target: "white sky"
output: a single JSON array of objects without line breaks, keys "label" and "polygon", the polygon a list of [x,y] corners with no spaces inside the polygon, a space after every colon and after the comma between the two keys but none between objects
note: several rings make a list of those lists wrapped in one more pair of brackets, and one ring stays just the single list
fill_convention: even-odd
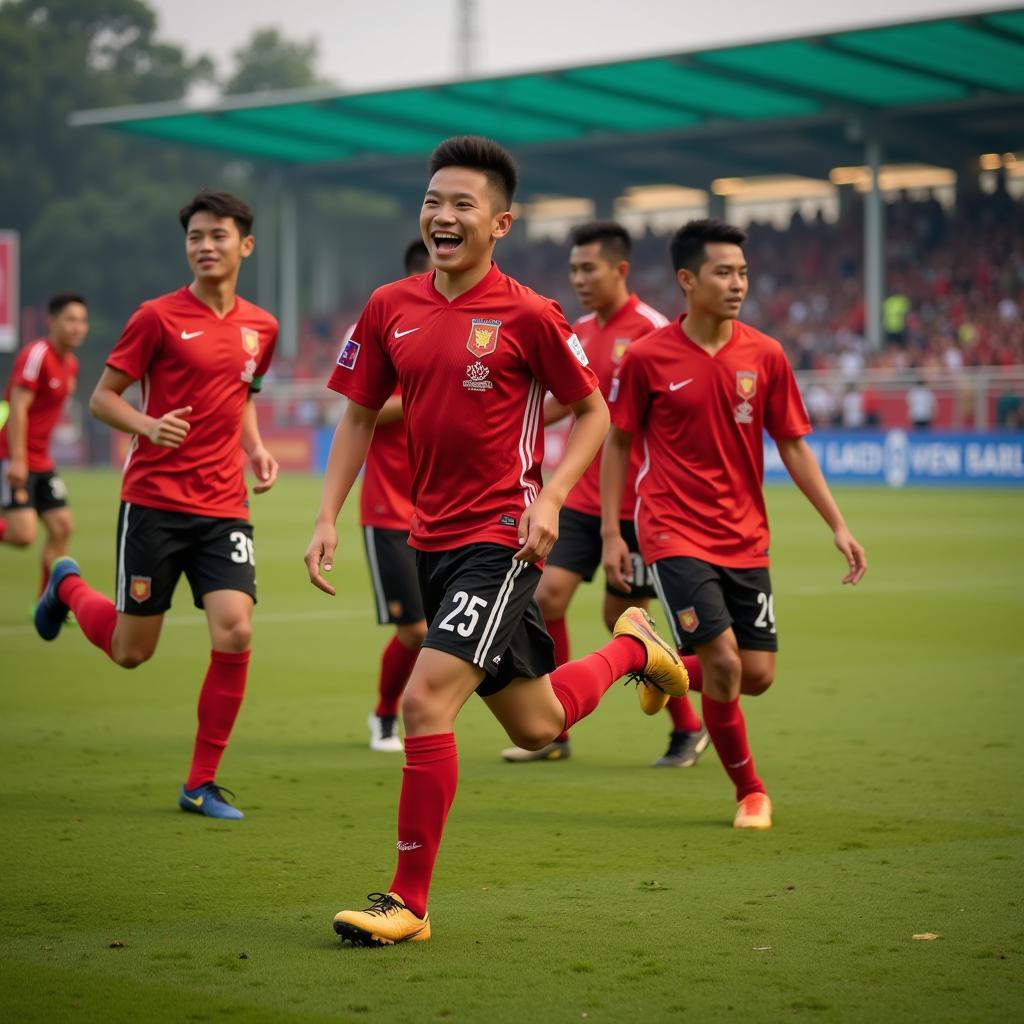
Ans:
[{"label": "white sky", "polygon": [[[730,0],[718,4],[688,0],[476,0],[476,39],[474,73],[480,75],[678,51],[854,27],[1018,7],[1014,0],[816,0]],[[349,92],[457,77],[456,0],[242,0],[148,0],[159,15],[159,38],[183,45],[190,54],[207,53],[225,70],[232,54],[258,28],[277,25],[289,39],[318,38],[319,72]]]}]

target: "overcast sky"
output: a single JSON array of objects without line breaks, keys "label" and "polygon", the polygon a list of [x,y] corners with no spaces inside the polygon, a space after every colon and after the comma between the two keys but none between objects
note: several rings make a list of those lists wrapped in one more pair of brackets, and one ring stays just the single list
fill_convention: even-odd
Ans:
[{"label": "overcast sky", "polygon": [[[475,75],[677,51],[868,25],[1020,6],[1012,0],[816,0],[734,0],[718,4],[688,0],[476,0]],[[319,40],[319,72],[349,92],[457,77],[457,0],[266,0],[148,0],[159,12],[159,37],[183,45],[190,54],[208,53],[226,70],[232,53],[258,28],[277,25],[288,38]]]}]

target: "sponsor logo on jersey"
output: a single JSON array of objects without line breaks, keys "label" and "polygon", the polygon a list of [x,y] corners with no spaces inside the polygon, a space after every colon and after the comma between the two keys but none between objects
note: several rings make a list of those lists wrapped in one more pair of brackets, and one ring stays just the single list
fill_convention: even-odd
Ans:
[{"label": "sponsor logo on jersey", "polygon": [[254,376],[258,365],[256,360],[253,358],[248,359],[240,376],[240,378],[243,382],[251,384],[254,380]]},{"label": "sponsor logo on jersey", "polygon": [[693,633],[699,627],[699,618],[693,606],[677,611],[677,619],[682,629],[688,633]]},{"label": "sponsor logo on jersey", "polygon": [[471,328],[467,342],[467,348],[474,357],[478,360],[491,354],[496,350],[501,325],[503,321],[492,319],[480,319],[474,318],[471,322]]},{"label": "sponsor logo on jersey", "polygon": [[351,338],[344,343],[336,364],[348,370],[353,370],[356,364],[360,350],[360,344]]},{"label": "sponsor logo on jersey", "polygon": [[241,332],[242,344],[243,348],[250,356],[254,357],[259,354],[260,349],[259,334],[257,330],[249,328],[241,327]]},{"label": "sponsor logo on jersey", "polygon": [[132,599],[138,603],[142,603],[149,599],[151,595],[151,577],[145,576],[132,575],[130,581],[129,592]]},{"label": "sponsor logo on jersey", "polygon": [[589,365],[589,361],[581,343],[574,332],[566,339],[566,343],[579,362],[585,367]]},{"label": "sponsor logo on jersey", "polygon": [[490,369],[482,363],[478,361],[467,366],[467,378],[462,382],[465,389],[482,392],[493,388],[493,383],[489,379]]},{"label": "sponsor logo on jersey", "polygon": [[742,400],[734,409],[735,418],[737,423],[748,424],[753,422],[753,407],[749,400],[757,394],[757,373],[753,371],[737,371],[736,378],[736,391]]}]

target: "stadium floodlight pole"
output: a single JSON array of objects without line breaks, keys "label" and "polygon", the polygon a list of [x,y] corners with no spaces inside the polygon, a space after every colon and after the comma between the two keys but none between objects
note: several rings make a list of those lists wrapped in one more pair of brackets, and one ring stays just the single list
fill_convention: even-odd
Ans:
[{"label": "stadium floodlight pole", "polygon": [[282,354],[293,359],[297,353],[298,341],[298,263],[299,257],[297,199],[293,188],[288,181],[283,181],[279,195],[278,209],[279,213],[278,226],[280,281],[279,323],[280,327],[279,343]]},{"label": "stadium floodlight pole", "polygon": [[870,188],[865,198],[864,209],[864,261],[865,321],[866,339],[871,350],[880,350],[882,343],[882,311],[885,283],[884,248],[884,208],[880,186],[882,147],[877,137],[870,135],[865,140],[865,161],[870,175]]}]

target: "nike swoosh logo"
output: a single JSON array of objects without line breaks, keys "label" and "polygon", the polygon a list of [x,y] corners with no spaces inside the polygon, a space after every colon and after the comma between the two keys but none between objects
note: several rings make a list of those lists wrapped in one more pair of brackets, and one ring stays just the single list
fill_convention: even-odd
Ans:
[{"label": "nike swoosh logo", "polygon": [[394,338],[398,339],[419,330],[419,328],[415,328],[403,331],[400,331],[396,328],[394,332]]},{"label": "nike swoosh logo", "polygon": [[684,387],[692,382],[693,378],[690,378],[683,381],[676,383],[670,383],[669,387],[670,391],[677,391]]},{"label": "nike swoosh logo", "polygon": [[193,332],[187,332],[183,330],[181,333],[181,340],[189,340],[196,337],[200,336],[204,333],[202,330]]},{"label": "nike swoosh logo", "polygon": [[202,807],[205,797],[201,796],[197,798],[193,798],[187,795],[188,794],[183,794],[185,800],[192,804],[198,808]]}]

